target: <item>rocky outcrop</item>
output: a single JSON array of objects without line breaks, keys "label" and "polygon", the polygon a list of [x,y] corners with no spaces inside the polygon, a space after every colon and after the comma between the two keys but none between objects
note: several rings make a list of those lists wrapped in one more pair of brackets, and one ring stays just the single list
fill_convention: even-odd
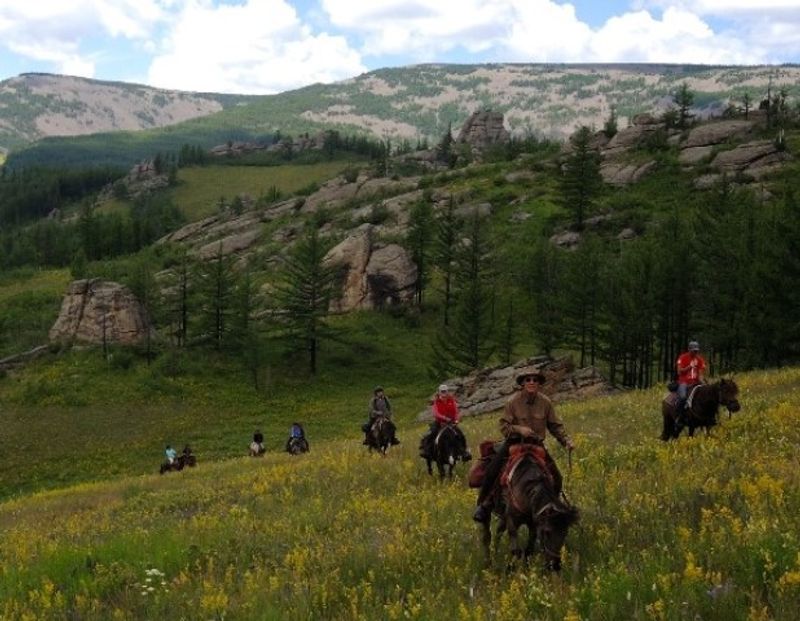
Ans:
[{"label": "rocky outcrop", "polygon": [[331,309],[336,312],[345,312],[358,309],[380,308],[385,306],[410,302],[413,298],[417,273],[417,269],[405,249],[396,244],[381,245],[374,242],[374,226],[366,223],[359,227],[349,236],[329,251],[325,258],[326,264],[339,266],[342,271],[342,288],[340,297],[332,302]]},{"label": "rocky outcrop", "polygon": [[682,149],[678,157],[680,163],[686,165],[695,165],[711,155],[713,151],[713,146],[707,145],[709,146],[696,146]]},{"label": "rocky outcrop", "polygon": [[[158,172],[154,160],[146,160],[135,165],[122,180],[116,182],[124,187],[125,194],[131,198],[135,198],[139,196],[146,195],[165,188],[169,187],[169,177],[164,171]],[[107,200],[111,198],[114,192],[113,188],[110,186],[104,190],[100,198],[102,200]]]},{"label": "rocky outcrop", "polygon": [[790,157],[783,151],[778,150],[774,143],[768,140],[744,143],[731,150],[720,152],[710,164],[722,172],[743,172],[750,173],[756,169],[780,164]]},{"label": "rocky outcrop", "polygon": [[651,160],[644,163],[629,163],[617,161],[607,161],[602,164],[600,168],[600,172],[603,179],[607,184],[618,186],[622,186],[637,182],[656,166],[656,160]]},{"label": "rocky outcrop", "polygon": [[369,200],[374,198],[387,197],[410,192],[416,189],[418,184],[418,178],[413,177],[397,180],[386,178],[371,178],[361,177],[350,183],[343,177],[338,177],[328,181],[318,190],[307,197],[302,207],[302,213],[313,213],[322,207],[336,208],[351,200]]},{"label": "rocky outcrop", "polygon": [[717,145],[728,141],[735,138],[739,138],[749,133],[752,129],[754,125],[753,121],[745,120],[729,120],[709,123],[696,126],[690,132],[683,146],[684,149],[697,147]]},{"label": "rocky outcrop", "polygon": [[298,153],[310,150],[320,150],[324,147],[329,131],[323,131],[313,135],[305,134],[291,139],[287,138],[273,142],[233,141],[213,147],[209,152],[212,156],[221,157],[234,157],[260,151],[264,151],[272,153]]},{"label": "rocky outcrop", "polygon": [[473,156],[479,158],[491,147],[509,142],[511,136],[504,126],[504,117],[502,113],[487,110],[473,113],[464,123],[456,139],[456,144],[465,144],[469,146]]},{"label": "rocky outcrop", "polygon": [[54,342],[114,343],[128,345],[143,342],[153,330],[146,311],[128,288],[118,283],[97,279],[75,281],[69,285],[68,290],[63,300],[59,316],[49,332],[49,339]]},{"label": "rocky outcrop", "polygon": [[[592,397],[613,393],[617,390],[608,383],[594,367],[576,369],[570,358],[553,359],[546,356],[540,356],[519,361],[515,365],[492,367],[475,372],[463,377],[450,379],[445,382],[455,394],[462,416],[472,416],[500,410],[517,389],[515,378],[522,371],[534,370],[543,372],[547,379],[541,390],[555,402]],[[418,415],[418,420],[430,420],[432,413],[427,409]]]}]

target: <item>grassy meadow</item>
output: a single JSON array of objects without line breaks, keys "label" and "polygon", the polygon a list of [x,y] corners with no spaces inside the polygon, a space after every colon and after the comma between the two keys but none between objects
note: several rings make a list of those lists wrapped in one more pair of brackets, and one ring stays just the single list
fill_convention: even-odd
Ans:
[{"label": "grassy meadow", "polygon": [[[424,427],[412,420],[425,401],[413,381],[415,371],[400,369],[387,388],[401,410],[399,447],[384,458],[368,454],[359,442],[357,427],[367,386],[331,384],[329,375],[321,387],[293,392],[304,409],[313,452],[295,459],[279,452],[276,435],[269,429],[269,452],[262,460],[242,457],[212,461],[218,455],[199,447],[199,468],[166,475],[116,476],[105,460],[97,466],[108,480],[17,496],[0,503],[0,619],[344,619],[577,620],[656,619],[794,620],[800,607],[800,485],[797,448],[800,441],[800,370],[788,369],[739,375],[744,411],[715,429],[712,437],[683,438],[667,446],[658,440],[660,390],[640,391],[559,406],[577,445],[571,472],[562,449],[550,445],[564,472],[567,494],[582,510],[582,522],[569,533],[560,576],[544,574],[537,565],[507,571],[507,541],[489,567],[482,560],[477,529],[470,519],[475,494],[465,486],[466,469],[459,465],[458,478],[444,484],[428,477],[414,448]],[[36,411],[44,422],[57,410],[81,433],[111,440],[113,424],[98,429],[92,404],[70,408],[55,402]],[[231,407],[216,414],[233,427],[232,412],[242,410],[238,442],[243,452],[255,414],[244,392],[230,389]],[[463,423],[472,445],[496,432],[496,416],[489,415]],[[185,418],[201,417],[202,387],[186,404]],[[107,459],[121,464],[144,449],[136,442]],[[74,445],[69,450],[89,458],[93,448]],[[141,428],[169,424],[154,414]],[[326,421],[339,420],[337,433],[325,432]],[[8,400],[20,386],[4,386],[2,395]],[[137,416],[132,405],[116,422]],[[134,398],[128,386],[119,396],[120,402]],[[53,445],[71,441],[65,433],[53,439]],[[155,465],[161,454],[157,446],[150,457]],[[343,425],[344,407],[353,413]],[[289,421],[292,413],[272,413]]]},{"label": "grassy meadow", "polygon": [[182,168],[178,172],[178,185],[170,191],[174,201],[189,222],[214,214],[218,208],[218,201],[222,196],[228,204],[237,195],[248,194],[255,199],[268,193],[273,186],[284,195],[290,195],[315,183],[320,184],[336,175],[349,166],[349,162],[341,160],[313,164],[270,166],[240,166],[218,165]]}]

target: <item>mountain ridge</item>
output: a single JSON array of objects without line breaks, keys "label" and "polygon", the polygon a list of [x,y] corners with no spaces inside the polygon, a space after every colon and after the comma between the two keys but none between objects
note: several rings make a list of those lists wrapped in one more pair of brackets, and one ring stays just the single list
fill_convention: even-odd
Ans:
[{"label": "mountain ridge", "polygon": [[[186,141],[209,147],[232,139],[248,139],[279,131],[285,135],[335,128],[348,133],[366,133],[385,140],[437,139],[451,126],[459,126],[473,111],[490,108],[503,113],[510,133],[563,140],[579,126],[601,127],[613,109],[622,128],[638,113],[660,113],[670,108],[675,91],[685,81],[694,94],[693,113],[700,117],[721,115],[729,105],[739,105],[747,94],[755,108],[769,89],[785,88],[790,97],[800,97],[800,65],[763,66],[734,66],[615,64],[611,65],[498,63],[475,65],[431,64],[379,69],[333,84],[314,84],[280,94],[248,97],[213,95],[225,103],[212,102],[218,111],[166,126],[132,134],[115,132],[98,140],[96,133],[80,138],[51,138],[11,155],[10,164],[17,158],[22,164],[62,162],[65,149],[94,153],[100,162],[108,155],[102,150],[113,141],[121,142],[123,152],[126,142],[152,141],[159,144],[152,152],[164,148],[164,137],[171,135],[171,142]],[[0,85],[0,147],[9,124],[4,122],[3,91]],[[151,107],[139,112],[141,118],[150,114]],[[55,98],[56,104],[71,105]]]}]

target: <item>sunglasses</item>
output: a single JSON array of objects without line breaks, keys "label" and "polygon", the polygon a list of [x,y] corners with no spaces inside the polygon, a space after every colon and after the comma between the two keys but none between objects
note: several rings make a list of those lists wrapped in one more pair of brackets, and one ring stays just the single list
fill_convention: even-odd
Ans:
[{"label": "sunglasses", "polygon": [[524,381],[524,383],[528,384],[529,383],[534,383],[538,384],[539,382],[537,378],[525,378]]}]

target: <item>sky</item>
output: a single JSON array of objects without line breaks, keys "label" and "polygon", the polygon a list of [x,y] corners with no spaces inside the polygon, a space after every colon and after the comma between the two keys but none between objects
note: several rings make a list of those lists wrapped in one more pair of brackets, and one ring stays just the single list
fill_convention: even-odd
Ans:
[{"label": "sky", "polygon": [[145,84],[167,89],[248,94],[272,94],[318,82],[334,82],[378,68],[433,62],[464,63],[505,62],[557,63],[564,62],[599,63],[622,62],[715,64],[767,64],[800,63],[800,0],[494,0],[0,0],[0,80],[26,72],[45,72]]}]

